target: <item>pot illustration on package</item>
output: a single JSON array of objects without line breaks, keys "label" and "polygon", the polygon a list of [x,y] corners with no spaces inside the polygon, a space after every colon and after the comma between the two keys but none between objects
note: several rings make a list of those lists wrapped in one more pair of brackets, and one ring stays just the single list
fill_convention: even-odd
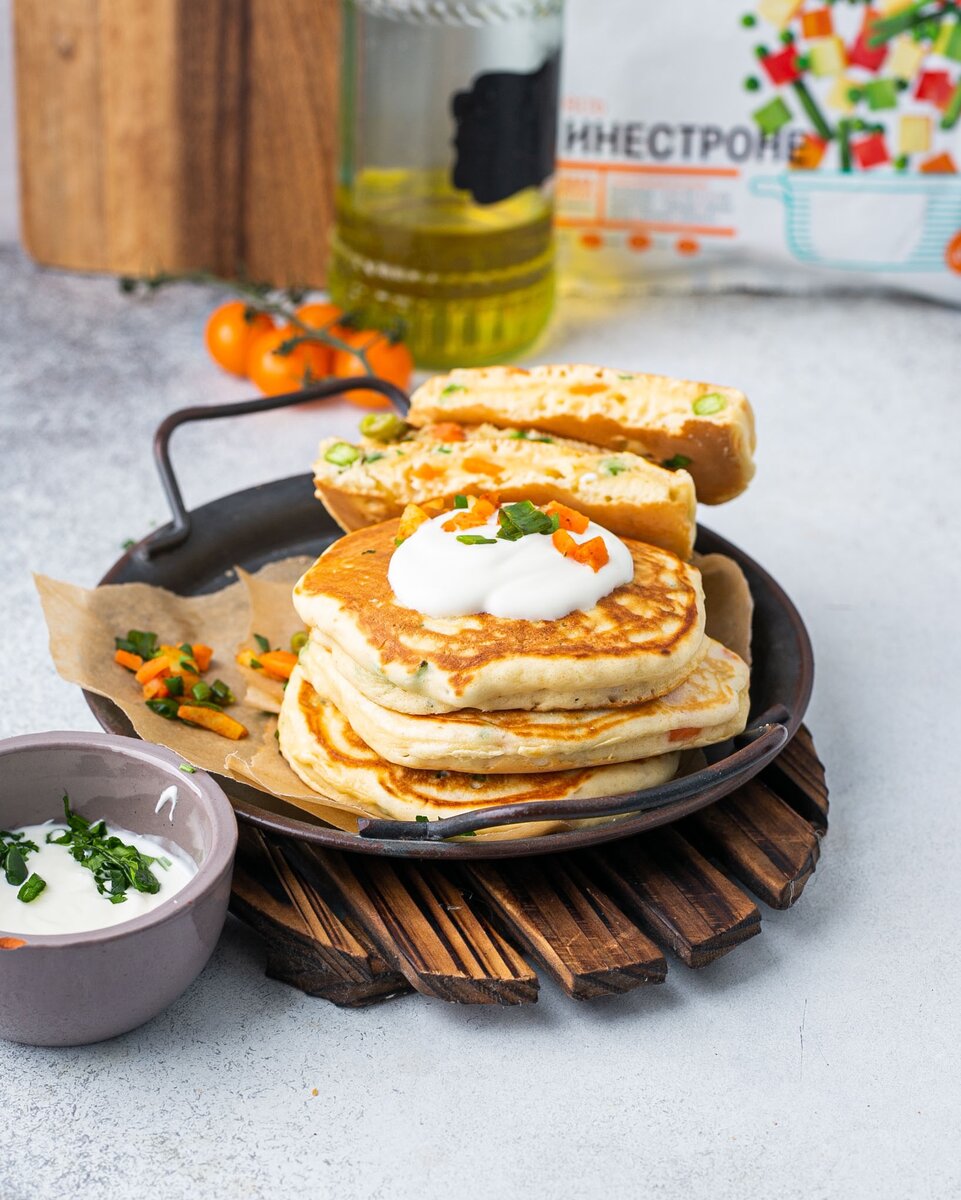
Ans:
[{"label": "pot illustration on package", "polygon": [[777,176],[756,176],[750,180],[751,193],[784,202],[788,250],[800,261],[842,270],[906,272],[961,270],[961,179],[954,153],[961,112],[961,10],[952,0],[881,0],[879,10],[862,3],[810,5],[798,0],[760,0],[755,11],[741,17],[741,26],[755,37],[756,70],[744,80],[744,88],[762,102],[751,113],[762,135],[772,136],[801,119],[808,127],[794,138],[788,168]]},{"label": "pot illustration on package", "polygon": [[718,290],[743,287],[780,291],[887,285],[961,305],[961,0],[740,0],[740,4],[689,0],[682,6],[646,5],[639,20],[637,0],[567,0],[568,35],[562,74],[555,220],[561,284],[580,293]]}]

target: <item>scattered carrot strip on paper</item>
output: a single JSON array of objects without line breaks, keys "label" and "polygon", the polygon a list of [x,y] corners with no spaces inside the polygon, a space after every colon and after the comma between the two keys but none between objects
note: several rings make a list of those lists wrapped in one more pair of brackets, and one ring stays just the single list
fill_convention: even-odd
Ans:
[{"label": "scattered carrot strip on paper", "polygon": [[[115,638],[114,662],[133,673],[141,687],[144,701],[151,710],[170,720],[178,719],[210,730],[235,741],[249,735],[246,727],[223,711],[224,706],[234,703],[235,698],[230,688],[220,679],[209,685],[201,676],[210,667],[213,657],[213,648],[202,643],[158,644],[157,634],[131,629],[125,638]],[[286,652],[279,652],[274,669],[286,668]]]}]

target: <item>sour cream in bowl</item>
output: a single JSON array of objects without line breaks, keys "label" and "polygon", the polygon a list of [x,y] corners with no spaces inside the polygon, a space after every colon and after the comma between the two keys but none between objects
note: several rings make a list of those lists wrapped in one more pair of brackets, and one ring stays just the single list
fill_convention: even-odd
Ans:
[{"label": "sour cream in bowl", "polygon": [[217,941],[225,919],[237,837],[236,822],[228,799],[215,781],[168,750],[133,739],[103,734],[44,733],[0,741],[0,943],[0,1038],[40,1045],[77,1045],[102,1040],[143,1024],[177,998],[201,972]]}]

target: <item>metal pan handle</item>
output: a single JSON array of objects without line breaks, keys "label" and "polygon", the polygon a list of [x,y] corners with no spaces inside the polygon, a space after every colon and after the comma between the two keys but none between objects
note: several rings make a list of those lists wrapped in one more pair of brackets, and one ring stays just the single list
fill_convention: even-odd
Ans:
[{"label": "metal pan handle", "polygon": [[410,402],[406,392],[384,379],[367,376],[331,379],[294,392],[226,404],[187,407],[170,414],[158,427],[154,436],[153,453],[160,480],[172,514],[172,522],[158,531],[145,541],[137,552],[145,558],[151,559],[182,544],[190,535],[191,523],[171,461],[169,446],[172,434],[180,426],[190,422],[220,419],[290,407],[360,389],[378,391],[387,398],[399,415],[406,417]]},{"label": "metal pan handle", "polygon": [[608,817],[655,809],[697,798],[697,807],[722,797],[749,779],[779,752],[789,739],[790,713],[781,705],[757,716],[739,738],[743,746],[719,763],[655,788],[580,800],[561,800],[507,804],[474,810],[440,820],[413,822],[360,818],[357,828],[361,837],[379,840],[410,840],[439,841],[493,827],[542,820],[572,820]]}]

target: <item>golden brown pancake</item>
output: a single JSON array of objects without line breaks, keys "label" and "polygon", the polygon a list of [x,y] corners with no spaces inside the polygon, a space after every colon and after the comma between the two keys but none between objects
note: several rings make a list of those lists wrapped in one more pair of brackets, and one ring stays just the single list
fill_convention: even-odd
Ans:
[{"label": "golden brown pancake", "polygon": [[704,650],[704,605],[699,571],[669,552],[640,542],[624,540],[634,559],[635,579],[616,589],[588,611],[577,610],[555,621],[526,621],[480,614],[435,619],[397,604],[386,574],[399,522],[393,520],[350,533],[329,547],[294,587],[293,600],[298,613],[319,640],[334,650],[338,668],[364,694],[384,706],[411,713],[437,713],[472,707],[483,711],[599,708],[637,703],[668,692],[692,671]]},{"label": "golden brown pancake", "polygon": [[500,775],[418,770],[389,763],[378,755],[355,733],[337,707],[317,694],[297,666],[285,693],[279,721],[279,748],[297,775],[322,796],[398,820],[413,820],[419,816],[437,818],[503,803],[584,798],[614,794],[655,786],[670,780],[676,771],[679,755],[674,752],[638,762],[568,771]]},{"label": "golden brown pancake", "polygon": [[300,669],[317,692],[335,704],[364,742],[391,763],[419,769],[490,773],[554,771],[631,761],[726,740],[744,729],[748,712],[748,668],[738,656],[709,638],[705,655],[692,673],[667,695],[632,706],[574,712],[509,710],[485,713],[470,709],[435,715],[411,715],[384,708],[369,699],[337,671],[330,651],[312,639],[300,656]]}]

